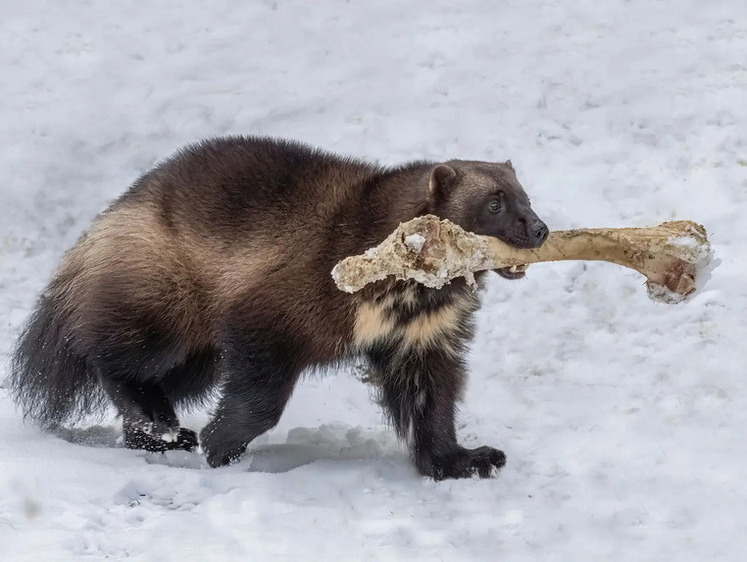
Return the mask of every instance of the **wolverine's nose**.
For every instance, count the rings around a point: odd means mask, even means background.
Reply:
[[[537,247],[541,246],[547,238],[549,234],[549,230],[545,223],[539,219],[535,219],[530,228],[530,232],[534,242]]]

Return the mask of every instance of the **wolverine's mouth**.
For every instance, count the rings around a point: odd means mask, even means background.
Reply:
[[[513,280],[519,279],[524,277],[529,264],[522,264],[520,265],[516,265],[509,267],[494,270],[500,275],[506,279]]]

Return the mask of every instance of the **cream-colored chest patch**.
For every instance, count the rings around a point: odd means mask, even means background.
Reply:
[[[441,307],[432,312],[419,314],[407,322],[399,320],[394,309],[395,304],[408,306],[415,303],[403,303],[403,298],[408,299],[410,295],[390,295],[378,302],[366,302],[359,305],[356,315],[354,334],[354,343],[359,349],[384,341],[399,341],[403,349],[419,348],[423,349],[437,344],[447,351],[451,351],[448,335],[458,330],[462,319],[470,307],[468,302],[457,301]]]

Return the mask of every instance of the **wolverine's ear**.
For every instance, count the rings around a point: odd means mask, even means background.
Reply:
[[[428,198],[429,202],[435,204],[440,202],[446,198],[456,176],[456,173],[453,168],[445,164],[437,165],[432,171],[429,179]]]
[[[514,168],[510,159],[506,161],[505,164],[507,166],[512,170],[514,170]]]

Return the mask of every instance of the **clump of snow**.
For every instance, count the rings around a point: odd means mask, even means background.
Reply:
[[[414,252],[419,252],[421,251],[426,240],[425,237],[419,234],[415,233],[407,236],[404,239],[404,244]]]
[[[689,296],[671,290],[664,285],[656,284],[658,283],[646,282],[648,297],[654,301],[669,304],[676,304],[684,302]]]
[[[721,259],[717,258],[714,251],[712,251],[703,256],[696,264],[697,268],[696,283],[697,288],[693,296],[694,296],[703,291],[710,281],[713,276],[715,269],[721,265]]]
[[[175,441],[177,436],[175,432],[166,432],[161,435],[161,440],[165,442],[170,443]]]
[[[698,271],[702,269],[707,269],[712,263],[714,259],[714,252],[710,244],[703,241],[703,236],[698,233],[694,232],[688,236],[675,236],[671,237],[667,240],[667,244],[677,247],[684,251],[679,255],[685,260],[695,265]]]
[[[673,236],[667,239],[667,244],[678,247],[683,248],[693,249],[694,250],[702,246],[698,239],[692,236]]]

